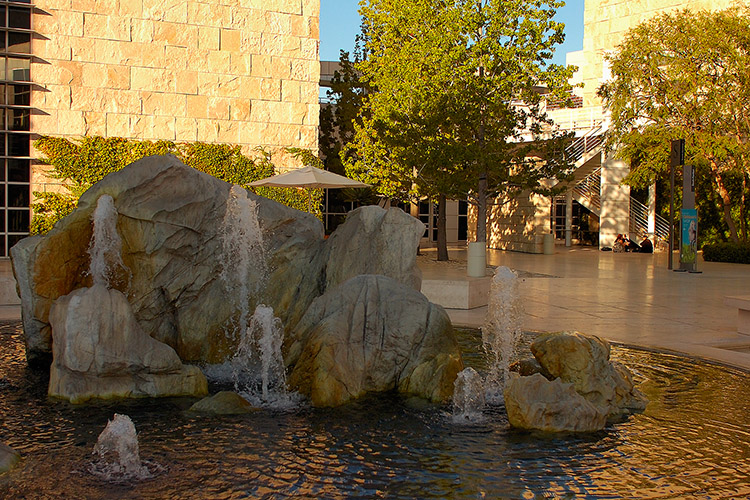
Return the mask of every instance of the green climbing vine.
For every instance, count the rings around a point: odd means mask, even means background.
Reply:
[[[43,136],[35,141],[34,146],[42,155],[40,162],[53,166],[48,175],[63,182],[69,192],[34,192],[36,202],[32,204],[33,214],[30,230],[32,234],[42,234],[50,230],[56,222],[73,211],[81,194],[108,174],[119,170],[133,162],[150,155],[172,154],[189,166],[232,184],[238,184],[260,195],[299,210],[307,211],[311,197],[313,212],[320,217],[319,208],[323,194],[322,190],[304,190],[296,188],[250,187],[249,183],[275,174],[275,168],[268,151],[259,147],[257,157],[251,157],[243,154],[240,146],[224,144],[190,143],[177,143],[170,141],[143,141],[112,137],[91,136],[75,140],[59,137]],[[304,164],[319,166],[320,161],[311,151],[297,148],[288,148],[288,152]]]

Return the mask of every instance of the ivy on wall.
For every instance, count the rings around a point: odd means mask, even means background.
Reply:
[[[33,192],[37,201],[32,204],[33,214],[30,230],[31,234],[43,234],[50,230],[56,222],[73,211],[81,194],[108,174],[119,170],[133,162],[150,155],[173,154],[185,164],[227,182],[248,188],[257,194],[302,211],[308,211],[310,196],[314,214],[320,216],[319,209],[323,194],[321,189],[305,190],[294,188],[260,187],[249,187],[250,182],[274,175],[275,169],[269,152],[259,148],[257,157],[253,158],[243,154],[240,146],[224,144],[190,143],[177,143],[170,141],[143,141],[112,137],[91,136],[75,140],[60,137],[42,136],[34,142],[34,146],[42,155],[40,162],[53,166],[48,175],[62,181],[68,193]],[[289,147],[288,152],[303,163],[318,166],[320,161],[311,151]]]

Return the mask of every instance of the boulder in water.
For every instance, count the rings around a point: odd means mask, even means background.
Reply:
[[[221,391],[214,395],[206,397],[197,402],[190,407],[189,411],[193,412],[218,415],[248,414],[259,410],[254,407],[245,399],[235,392],[229,391]]]
[[[588,432],[600,430],[606,425],[607,415],[579,394],[571,383],[565,383],[558,379],[550,381],[539,373],[523,377],[512,372],[504,392],[505,404],[510,424],[514,427],[527,430],[538,430],[548,432]]]
[[[298,325],[294,337],[288,339],[286,363],[293,367],[288,381],[290,386],[311,399],[315,406],[337,406],[368,393],[395,390],[438,402],[448,401],[452,395],[454,379],[463,368],[459,347],[449,319],[443,308],[430,302],[420,293],[386,276],[362,275],[349,280],[316,299]]]
[[[200,370],[194,366],[183,365],[175,351],[170,347],[148,336],[140,327],[125,296],[117,290],[108,289],[101,284],[88,288],[82,288],[60,298],[54,304],[50,313],[53,341],[53,362],[50,372],[49,394],[78,403],[93,398],[160,396],[201,396],[207,393],[207,382]]]
[[[367,274],[387,276],[416,290],[421,290],[421,272],[416,265],[416,258],[419,242],[424,233],[424,224],[397,208],[384,209],[376,206],[364,206],[349,213],[345,222],[339,226],[327,241],[328,254],[326,268],[326,289],[336,286],[355,276]]]
[[[532,343],[531,350],[546,375],[553,379],[559,377],[563,382],[571,383],[577,392],[607,415],[614,417],[627,413],[631,410],[643,410],[648,402],[645,396],[634,386],[630,372],[624,365],[612,363],[609,358],[610,354],[610,347],[608,342],[595,336],[585,335],[579,332],[557,332],[542,335]]]
[[[17,451],[3,443],[0,442],[0,474],[1,474],[10,470],[17,465],[20,460],[20,455]]]

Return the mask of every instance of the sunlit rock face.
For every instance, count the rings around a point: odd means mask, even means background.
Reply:
[[[194,366],[183,365],[175,351],[170,347],[148,336],[139,326],[124,295],[116,290],[108,289],[99,283],[90,288],[81,288],[57,300],[50,311],[53,340],[53,363],[50,370],[49,395],[79,403],[94,398],[184,396],[200,396],[207,394],[207,382],[200,370]]]
[[[376,206],[364,206],[349,213],[345,222],[332,234],[327,243],[329,252],[326,267],[326,288],[333,287],[355,276],[366,274],[387,276],[418,291],[421,289],[421,272],[416,265],[416,255],[420,240],[424,232],[424,225],[417,219],[396,208],[385,210]]]
[[[524,378],[512,373],[504,391],[505,403],[509,421],[513,427],[529,430],[538,430],[548,432],[588,432],[600,430],[605,426],[607,419],[594,405],[578,394],[572,384],[562,382],[559,378],[551,382],[539,373]]]
[[[531,350],[544,371],[552,378],[558,377],[564,382],[573,384],[576,391],[607,415],[611,417],[619,416],[631,410],[643,410],[648,402],[645,396],[633,385],[632,376],[626,366],[610,361],[610,347],[608,342],[595,336],[590,336],[577,332],[556,332],[542,335],[532,343]]]
[[[454,379],[463,366],[457,341],[446,313],[441,307],[431,303],[419,292],[384,276],[362,275],[351,279],[327,292],[313,303],[298,325],[296,336],[289,339],[287,363],[293,367],[289,379],[290,387],[309,397],[315,406],[337,406],[367,393],[394,390],[441,402],[449,400],[452,394]]]
[[[106,177],[83,194],[75,211],[46,235],[26,238],[12,249],[13,266],[21,294],[28,358],[45,357],[51,352],[49,312],[54,300],[78,288],[90,286],[88,246],[92,233],[91,214],[100,195],[112,195],[118,214],[117,231],[122,239],[122,261],[130,273],[122,272],[112,279],[112,287],[126,294],[138,321],[146,333],[174,348],[183,360],[218,362],[230,355],[235,345],[225,334],[225,327],[237,312],[237,300],[248,300],[250,310],[256,306],[257,296],[229,297],[221,278],[222,226],[231,185],[184,165],[171,155],[146,158]],[[322,224],[314,217],[247,192],[258,204],[258,215],[271,271],[271,276],[249,275],[251,288],[259,281],[267,283],[261,291],[289,327],[300,318],[313,298],[322,292],[320,273],[324,264],[317,256],[324,242]]]
[[[512,382],[505,390],[506,407],[511,425],[518,428],[551,431],[591,431],[603,428],[609,420],[644,410],[649,400],[635,387],[632,375],[626,366],[609,360],[610,347],[607,342],[595,336],[590,336],[575,332],[558,332],[540,335],[530,346],[536,362],[526,360],[517,368],[520,373],[533,373],[528,376],[513,375]]]

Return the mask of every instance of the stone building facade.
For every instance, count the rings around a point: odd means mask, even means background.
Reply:
[[[320,0],[0,0],[7,40],[5,47],[6,70],[3,81],[9,93],[3,105],[12,112],[27,113],[23,134],[26,145],[13,154],[4,150],[6,161],[12,157],[26,161],[25,206],[13,208],[25,214],[12,229],[5,220],[3,253],[28,230],[30,191],[52,188],[41,166],[32,164],[36,155],[29,143],[38,135],[54,135],[74,138],[88,135],[117,136],[126,138],[240,144],[247,153],[259,145],[273,151],[293,146],[317,151],[318,132],[319,32]],[[11,46],[12,36],[23,37],[28,42]],[[5,207],[10,210],[9,201],[6,193]]]

